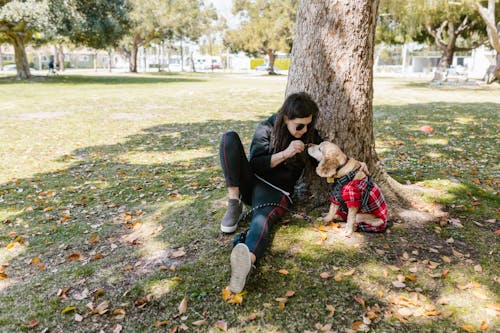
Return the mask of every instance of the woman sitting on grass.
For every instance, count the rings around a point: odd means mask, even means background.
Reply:
[[[313,127],[319,108],[307,93],[296,93],[287,97],[284,103],[277,113],[257,125],[250,148],[250,155],[248,160],[237,132],[229,131],[222,136],[220,147],[220,159],[228,191],[228,208],[221,222],[221,232],[232,233],[237,229],[239,217],[242,211],[242,202],[254,208],[263,204],[274,203],[288,208],[292,203],[291,195],[307,161],[306,145],[314,141],[319,142],[319,137]],[[265,206],[253,210],[249,233],[244,237],[240,237],[231,254],[231,276],[229,288],[234,294],[243,291],[247,276],[253,264],[262,257],[270,242],[270,231],[273,225],[283,217],[286,212],[283,208],[275,206]]]

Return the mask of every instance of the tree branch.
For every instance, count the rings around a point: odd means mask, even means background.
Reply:
[[[487,30],[489,39],[491,44],[496,51],[500,54],[500,22],[498,28],[495,24],[494,12],[495,0],[488,0],[488,9],[484,8],[477,0],[476,4],[479,12],[481,16],[485,22],[487,26]]]
[[[464,19],[461,23],[460,25],[455,32],[456,37],[457,36],[460,35],[463,31],[467,30],[471,25],[468,25],[467,23],[468,19],[468,15],[466,15]]]
[[[428,32],[435,40],[436,44],[440,47],[446,47],[447,43],[444,42],[442,38],[442,31],[446,25],[447,25],[448,21],[444,21],[439,28],[435,31],[432,28],[429,20],[426,20],[425,25],[426,28]]]

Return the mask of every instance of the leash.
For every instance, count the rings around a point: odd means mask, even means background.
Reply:
[[[276,207],[281,208],[293,215],[298,215],[308,222],[310,222],[314,221],[314,219],[307,215],[290,209],[289,208],[278,203],[270,202],[266,203],[264,203],[256,206],[249,210],[244,213],[240,214],[238,221],[239,222],[237,223],[246,221],[251,214],[255,211],[261,208],[268,207]]]
[[[244,213],[240,214],[238,221],[238,223],[246,221],[251,214],[258,209],[265,207],[276,207],[281,208],[294,215],[298,215],[308,222],[312,222],[314,219],[309,216],[290,209],[289,208],[278,203],[268,202],[269,203],[264,203],[256,206],[249,210]],[[235,246],[239,243],[244,243],[249,229],[248,227],[246,230],[240,233],[235,235],[233,239],[233,246]]]

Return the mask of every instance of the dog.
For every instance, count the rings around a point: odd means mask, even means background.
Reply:
[[[347,237],[355,231],[356,227],[364,231],[373,232],[384,232],[387,224],[387,208],[385,200],[380,189],[363,169],[367,170],[365,164],[347,156],[337,145],[330,142],[324,141],[318,145],[310,144],[308,148],[308,154],[319,162],[315,172],[322,178],[327,178],[328,183],[333,183],[329,198],[331,203],[328,214],[323,219],[324,222],[329,222],[335,220],[347,221],[344,230]]]

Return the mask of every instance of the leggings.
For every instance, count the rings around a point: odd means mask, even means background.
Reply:
[[[285,207],[290,207],[289,199],[284,194],[259,180],[255,177],[252,169],[244,151],[240,138],[237,133],[232,130],[222,135],[220,146],[220,157],[222,168],[225,178],[227,187],[239,187],[241,199],[244,203],[253,207],[266,203],[277,203]],[[253,212],[249,230],[245,239],[245,243],[251,252],[256,256],[257,260],[262,257],[270,242],[270,235],[272,228],[286,213],[285,209],[278,207],[268,206],[257,209]]]

